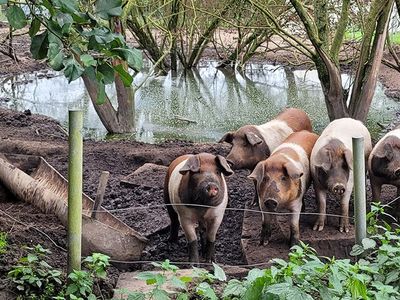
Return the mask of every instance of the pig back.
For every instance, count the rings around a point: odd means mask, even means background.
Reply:
[[[325,128],[316,142],[311,155],[311,165],[312,171],[314,166],[313,163],[319,151],[333,139],[336,139],[343,143],[346,148],[352,151],[352,137],[364,137],[364,143],[365,157],[367,160],[372,149],[372,144],[370,134],[368,130],[362,122],[351,118],[342,118],[333,121]]]
[[[371,172],[371,166],[372,158],[375,156],[382,157],[386,156],[385,155],[384,145],[388,142],[388,138],[394,138],[396,142],[398,140],[397,146],[400,148],[400,125],[398,125],[394,130],[390,131],[383,136],[376,144],[371,152],[369,156],[368,163],[368,167]],[[393,139],[391,139],[390,143],[393,143]]]
[[[297,132],[303,130],[305,130],[311,132],[312,130],[312,126],[311,121],[308,116],[303,110],[296,108],[288,108],[281,112],[275,119],[281,121],[285,122],[292,130],[293,132]]]

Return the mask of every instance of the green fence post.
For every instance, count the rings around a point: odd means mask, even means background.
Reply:
[[[83,120],[83,112],[80,110],[69,110],[69,146],[68,187],[68,273],[70,273],[74,270],[81,270],[81,246],[82,224],[82,182],[83,178],[82,174],[83,164],[83,140],[82,136]]]
[[[354,187],[354,200],[355,222],[355,243],[361,245],[362,239],[366,238],[366,189],[365,168],[364,137],[352,137],[353,157],[353,165]]]

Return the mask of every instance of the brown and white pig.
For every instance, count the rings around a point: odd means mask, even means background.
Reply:
[[[271,121],[261,125],[246,125],[233,132],[228,132],[221,138],[220,142],[226,142],[233,145],[227,157],[227,160],[233,169],[246,169],[253,170],[257,163],[269,157],[272,152],[276,148],[292,133],[304,130],[312,131],[311,121],[307,115],[303,110],[295,108],[288,108],[283,111]]]
[[[373,149],[369,157],[368,163],[368,167],[370,178],[372,191],[373,201],[377,201],[380,200],[381,188],[383,184],[389,184],[397,187],[397,196],[400,196],[400,125],[393,130],[389,132],[381,139],[378,142]]]
[[[207,261],[214,261],[216,233],[222,221],[228,201],[228,194],[226,182],[224,176],[229,176],[233,173],[225,158],[219,155],[216,156],[208,153],[201,153],[196,155],[183,155],[174,160],[169,166],[165,180],[164,191],[164,199],[166,204],[173,204],[167,206],[168,211],[171,221],[171,230],[170,241],[178,241],[178,236],[179,222],[182,227],[188,242],[188,246],[189,258],[191,262],[199,262],[198,246],[196,231],[197,223],[201,229],[205,229],[206,240],[205,243],[205,257]],[[211,208],[195,206],[193,205],[198,205],[211,206]]]
[[[259,162],[249,177],[255,181],[257,188],[258,199],[262,215],[262,229],[260,239],[260,245],[264,244],[265,240],[268,242],[271,236],[271,215],[267,212],[275,212],[281,209],[287,209],[292,212],[290,226],[290,246],[299,242],[299,222],[302,206],[304,193],[307,191],[311,180],[309,159],[313,147],[319,135],[306,131],[301,131],[292,134],[279,146],[273,151],[270,157],[263,161]]]
[[[343,118],[332,121],[321,134],[315,145],[311,155],[311,171],[317,200],[319,209],[319,216],[313,228],[315,230],[322,231],[324,227],[326,219],[326,199],[328,191],[341,203],[341,215],[339,227],[340,232],[349,232],[349,220],[348,215],[349,207],[349,203],[353,188],[353,165],[352,142],[352,137],[364,137],[364,142],[365,158],[367,160],[372,148],[370,133],[363,123],[357,120],[350,118]]]

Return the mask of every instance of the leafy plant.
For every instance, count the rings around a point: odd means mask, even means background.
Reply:
[[[55,269],[45,261],[47,255],[52,254],[48,249],[44,249],[40,244],[33,248],[25,247],[29,251],[26,257],[22,257],[19,261],[21,263],[12,268],[8,275],[16,285],[17,290],[21,293],[18,299],[26,299],[39,300],[50,299],[63,300],[68,299],[87,300],[85,299],[93,300],[97,298],[93,292],[93,286],[96,280],[105,278],[106,274],[106,269],[109,265],[109,257],[103,254],[97,253],[87,257],[82,261],[87,270],[79,271],[75,270],[68,275],[68,284],[64,285],[65,277],[61,271]]]
[[[122,0],[98,0],[88,8],[81,2],[74,0],[39,0],[23,2],[24,8],[29,9],[29,13],[25,13],[21,6],[13,1],[1,1],[9,4],[6,11],[6,15],[11,28],[19,29],[29,25],[29,34],[31,38],[31,52],[34,59],[46,59],[51,67],[57,71],[63,70],[65,76],[71,81],[75,80],[83,75],[87,75],[91,79],[99,84],[98,92],[99,96],[98,102],[102,103],[104,99],[104,85],[114,83],[114,73],[118,73],[125,86],[130,86],[133,80],[132,76],[126,71],[124,62],[135,71],[139,71],[142,66],[142,53],[138,50],[128,46],[121,31],[110,26],[113,22],[113,18],[120,16],[122,12]],[[121,62],[115,63],[116,59]]]
[[[12,268],[8,275],[16,285],[17,290],[23,294],[19,296],[19,299],[48,299],[59,294],[62,288],[62,273],[51,266],[44,260],[45,256],[51,253],[48,249],[44,249],[41,245],[38,245],[33,248],[27,247],[25,248],[30,251],[27,256],[20,259],[18,265]]]
[[[8,245],[7,238],[7,233],[3,232],[0,232],[0,255],[6,253],[7,245]]]
[[[373,203],[371,211],[368,215],[368,231],[371,235],[362,241],[362,245],[355,245],[352,250],[352,255],[362,257],[355,261],[348,259],[337,260],[334,258],[318,257],[314,249],[302,242],[291,249],[288,261],[280,259],[274,259],[270,268],[264,270],[252,269],[244,280],[230,279],[224,287],[222,293],[215,288],[215,283],[221,284],[227,280],[222,268],[214,264],[214,275],[203,269],[194,268],[191,276],[185,280],[179,279],[185,283],[182,287],[182,292],[177,295],[177,299],[191,299],[199,296],[203,299],[258,299],[285,300],[300,299],[305,300],[320,299],[324,300],[339,299],[400,299],[400,229],[392,226],[383,220],[382,216],[389,218],[385,211],[385,206]],[[170,299],[170,295],[163,289],[163,284],[167,282],[176,287],[176,279],[167,277],[165,273],[142,272],[138,277],[150,285],[155,285],[154,289],[148,293],[137,292],[129,294],[130,299]],[[169,260],[161,264],[153,264],[164,270],[171,270],[175,275],[177,267],[170,265]]]
[[[68,275],[68,285],[65,294],[68,298],[66,299],[77,300],[86,300],[84,299],[92,300],[97,299],[93,291],[93,286],[95,281],[99,278],[104,279],[106,276],[106,269],[109,265],[109,256],[99,253],[94,253],[90,256],[86,257],[83,261],[84,266],[86,267],[88,271],[79,271],[75,270]]]
[[[172,265],[168,259],[161,263],[152,263],[153,266],[161,269],[161,273],[148,271],[139,273],[137,278],[146,282],[147,285],[154,286],[148,293],[136,291],[137,292],[131,292],[124,290],[119,290],[118,292],[123,295],[127,295],[128,299],[156,299],[160,300],[165,299],[172,299],[171,291],[167,291],[163,285],[166,283],[175,290],[173,298],[180,300],[191,299],[196,296],[199,296],[203,299],[218,299],[216,294],[211,284],[216,281],[221,282],[226,282],[226,275],[222,268],[215,264],[213,264],[214,270],[214,275],[204,269],[194,268],[191,276],[178,276],[179,267]]]

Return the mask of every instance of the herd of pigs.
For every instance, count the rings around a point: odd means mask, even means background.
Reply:
[[[228,201],[228,191],[224,176],[233,175],[233,169],[249,169],[252,173],[247,177],[254,181],[255,189],[254,205],[257,201],[262,214],[262,223],[260,243],[268,242],[271,236],[271,214],[283,209],[289,210],[291,214],[290,227],[290,246],[299,242],[299,221],[301,212],[304,208],[303,197],[312,180],[318,204],[319,214],[313,229],[319,231],[323,230],[326,219],[326,203],[327,193],[331,193],[341,204],[340,232],[349,232],[349,202],[353,188],[352,137],[363,137],[365,153],[374,201],[379,200],[382,184],[392,184],[400,189],[400,128],[395,129],[386,134],[373,148],[369,131],[360,121],[350,118],[343,118],[332,121],[319,136],[312,132],[311,121],[304,111],[294,108],[289,108],[280,113],[276,118],[262,125],[246,125],[233,132],[225,133],[220,142],[230,143],[232,147],[227,157],[205,153],[194,155],[184,155],[177,158],[169,165],[165,181],[164,196],[171,222],[170,242],[178,241],[178,231],[181,224],[188,243],[189,258],[191,262],[199,262],[199,255],[196,229],[197,223],[203,234],[201,238],[202,252],[207,262],[214,260],[216,233],[222,221]]]

